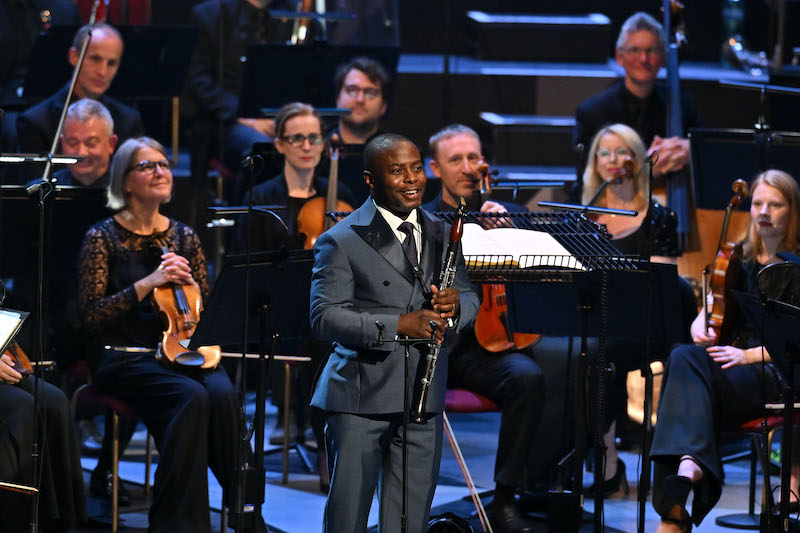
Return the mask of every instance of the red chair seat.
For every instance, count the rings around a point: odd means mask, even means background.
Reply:
[[[136,416],[135,411],[127,404],[122,401],[103,393],[96,389],[93,385],[89,384],[82,388],[79,392],[78,401],[82,403],[97,404],[103,405],[111,409],[121,416],[130,417]]]
[[[499,406],[487,398],[475,392],[464,389],[449,389],[446,391],[445,410],[452,413],[473,413],[499,411]]]

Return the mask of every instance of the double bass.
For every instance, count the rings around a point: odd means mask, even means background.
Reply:
[[[735,243],[728,241],[728,228],[732,212],[745,200],[749,193],[748,183],[741,179],[737,179],[733,184],[734,195],[729,202],[726,209],[716,255],[713,265],[706,268],[703,273],[702,295],[703,299],[706,331],[712,331],[717,335],[717,345],[727,345],[732,343],[734,339],[731,329],[734,321],[735,309],[731,306],[734,302],[728,301],[730,296],[730,288],[741,285],[737,275],[738,270],[736,267],[740,259],[740,250]],[[712,296],[713,300],[709,309],[708,290]],[[710,289],[707,282],[710,281]]]
[[[189,340],[194,332],[202,311],[202,297],[199,287],[195,285],[185,285],[178,283],[167,283],[159,287],[154,288],[152,295],[154,308],[160,312],[166,324],[166,328],[156,351],[156,359],[168,366],[177,365],[205,369],[214,369],[221,359],[221,347],[217,345],[213,346],[202,346],[195,350],[188,349]],[[156,243],[164,254],[168,253],[168,248],[164,242],[157,239]]]

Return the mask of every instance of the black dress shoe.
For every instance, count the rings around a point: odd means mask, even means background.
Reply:
[[[617,460],[617,469],[614,476],[602,482],[601,485],[603,498],[606,498],[622,490],[626,496],[629,494],[630,490],[629,484],[626,477],[626,471],[625,464],[619,457]],[[595,483],[585,489],[586,498],[593,498],[595,490]]]
[[[520,513],[515,504],[496,506],[491,505],[487,507],[487,514],[493,530],[496,533],[535,533],[535,529],[531,520]]]
[[[110,502],[112,498],[112,473],[109,471],[94,471],[91,476],[90,483],[90,496],[99,499],[106,500]],[[118,504],[121,506],[130,506],[130,495],[121,480],[118,485]]]

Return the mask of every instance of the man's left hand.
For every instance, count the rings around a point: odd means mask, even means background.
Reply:
[[[433,305],[433,310],[440,313],[441,318],[446,319],[454,319],[458,316],[460,305],[459,291],[451,287],[441,291],[435,286],[431,285],[433,296],[431,302]]]
[[[508,211],[504,206],[497,202],[489,200],[485,201],[480,209],[481,212],[496,213],[504,213]]]
[[[678,137],[662,138],[656,135],[648,151],[648,155],[652,154],[654,151],[658,151],[658,158],[653,168],[653,175],[658,176],[679,170],[686,166],[689,162],[690,152],[690,145],[688,139]]]

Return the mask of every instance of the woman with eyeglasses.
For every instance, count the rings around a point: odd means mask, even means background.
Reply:
[[[91,227],[86,233],[79,260],[79,304],[85,328],[91,336],[92,350],[88,358],[94,385],[103,392],[130,405],[152,434],[161,457],[156,474],[148,531],[210,531],[207,468],[211,468],[223,489],[224,498],[235,495],[238,445],[241,433],[238,396],[223,368],[184,373],[166,367],[154,358],[154,350],[162,336],[164,326],[149,297],[154,288],[168,283],[198,286],[204,298],[210,290],[206,262],[199,239],[192,228],[160,213],[160,206],[170,200],[173,193],[173,177],[164,147],[153,139],[142,137],[127,140],[112,158],[106,204],[117,213]],[[245,528],[260,531],[265,529],[260,521]],[[146,348],[150,351],[129,351],[128,347]],[[230,522],[236,524],[240,516],[234,513]],[[162,242],[169,251],[165,254],[159,246]]]
[[[316,175],[315,171],[322,157],[325,146],[320,117],[311,105],[295,102],[284,105],[275,117],[276,127],[275,148],[284,158],[283,172],[271,179],[254,187],[252,197],[252,205],[285,205],[285,210],[277,213],[285,224],[286,229],[269,215],[253,214],[249,220],[244,215],[237,223],[237,250],[244,251],[246,244],[247,228],[250,227],[250,249],[254,251],[275,250],[285,246],[289,249],[304,249],[305,236],[299,233],[297,215],[304,205],[313,198],[327,196],[328,180]],[[338,183],[338,197],[352,206],[354,202],[348,187]],[[251,199],[248,192],[243,201],[246,206]]]
[[[636,216],[599,215],[595,222],[605,226],[611,236],[611,242],[622,253],[653,261],[675,264],[681,252],[678,242],[676,216],[671,210],[651,199],[649,187],[649,164],[646,160],[646,150],[638,134],[631,128],[622,124],[614,124],[601,129],[592,140],[583,179],[582,203],[586,205],[636,211]],[[604,496],[609,496],[623,489],[628,492],[625,465],[618,457],[616,443],[617,420],[624,424],[627,418],[626,405],[627,400],[626,379],[628,371],[642,368],[644,348],[643,342],[609,338],[608,355],[616,370],[613,380],[609,383],[604,439],[607,449],[602,490]],[[695,311],[689,286],[682,282],[688,317],[692,317]],[[592,495],[595,489],[593,484],[587,491]],[[665,346],[661,358],[668,354]],[[605,182],[605,189],[598,193]]]

